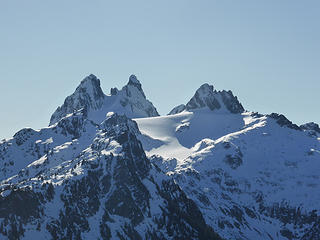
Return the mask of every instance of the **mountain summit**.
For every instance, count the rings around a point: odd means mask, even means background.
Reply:
[[[224,91],[216,91],[212,85],[206,83],[200,86],[200,87],[186,105],[183,104],[176,107],[170,111],[169,115],[176,114],[181,112],[185,110],[190,111],[197,109],[204,108],[208,108],[212,111],[220,111],[234,113],[241,113],[245,110],[242,105],[238,100],[236,96],[234,96],[232,92],[223,90]]]
[[[131,75],[129,78],[128,86],[129,85],[135,86],[144,96],[145,96],[141,86],[141,83],[140,82],[135,75]]]
[[[72,113],[83,108],[85,111],[98,110],[103,106],[105,96],[100,86],[100,81],[95,75],[91,74],[82,80],[80,84],[76,89],[74,93],[66,98],[63,105],[57,109],[51,117],[50,121],[50,125],[51,125],[57,122],[68,114]]]
[[[69,114],[77,111],[83,109],[89,119],[97,123],[99,123],[105,119],[106,113],[113,112],[124,114],[131,118],[146,117],[158,116],[159,115],[156,109],[151,102],[147,100],[142,88],[141,84],[135,75],[130,75],[128,84],[126,85],[120,90],[116,88],[112,88],[109,95],[104,94],[100,86],[100,80],[95,75],[91,74],[82,80],[80,84],[76,89],[75,92],[66,98],[62,106],[58,107],[51,117],[49,126],[56,123],[61,119]]]

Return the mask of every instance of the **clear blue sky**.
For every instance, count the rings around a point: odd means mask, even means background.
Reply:
[[[12,136],[15,132],[24,127],[40,128],[47,126],[50,116],[58,105],[62,104],[66,96],[72,93],[81,80],[88,74],[93,73],[101,79],[103,90],[107,93],[111,87],[121,87],[127,83],[129,75],[135,73],[140,80],[147,96],[153,103],[161,114],[165,114],[175,106],[186,102],[201,84],[207,82],[214,85],[217,90],[231,89],[239,98],[246,109],[263,113],[279,112],[284,114],[292,121],[299,124],[310,121],[320,122],[319,99],[320,83],[319,79],[320,67],[320,0],[289,0],[193,1],[181,0],[149,1],[112,1],[98,0],[86,1],[58,0],[54,1],[34,0],[22,1],[0,0],[0,139]]]

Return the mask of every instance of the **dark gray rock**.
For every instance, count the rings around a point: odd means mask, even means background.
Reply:
[[[120,91],[116,88],[111,88],[110,95],[105,95],[100,86],[100,80],[92,74],[85,78],[71,95],[66,98],[62,106],[58,107],[51,117],[49,126],[55,124],[68,115],[81,110],[85,112],[85,116],[98,123],[104,120],[105,115],[109,112],[117,112],[133,118],[138,117],[144,117],[159,116],[158,112],[151,102],[147,100],[142,88],[141,84],[135,75],[131,75],[127,84]]]
[[[194,95],[186,105],[180,105],[176,107],[170,111],[169,115],[179,113],[185,110],[191,111],[197,109],[208,107],[212,111],[223,109],[231,113],[241,113],[245,110],[241,104],[231,91],[218,91],[214,90],[213,86],[208,84],[203,84],[196,92]]]
[[[292,129],[301,131],[302,130],[298,125],[294,124],[284,116],[285,115],[274,113],[272,113],[266,116],[273,118],[274,119],[275,119],[278,124],[282,127],[284,127],[284,126]]]
[[[318,124],[313,122],[311,122],[301,125],[300,126],[301,129],[309,131],[313,131],[317,133],[320,133],[320,128]]]
[[[66,98],[62,106],[57,108],[51,117],[49,126],[57,122],[61,119],[68,114],[73,113],[81,109],[87,111],[90,109],[96,110],[102,108],[103,100],[105,96],[100,86],[100,81],[95,75],[91,74],[82,80],[80,84],[76,89],[74,93]]]

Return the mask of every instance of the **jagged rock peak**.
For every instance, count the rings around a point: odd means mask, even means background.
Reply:
[[[82,80],[80,84],[76,89],[75,92],[66,98],[62,106],[58,107],[56,111],[53,114],[50,120],[50,125],[53,125],[69,114],[73,113],[81,109],[83,109],[87,118],[98,124],[105,120],[107,112],[113,112],[121,114],[125,114],[129,118],[150,117],[159,115],[156,109],[150,101],[148,101],[142,89],[141,84],[135,75],[130,75],[128,84],[126,85],[120,90],[116,88],[111,88],[110,95],[105,95],[100,86],[100,80],[95,75],[91,74]]]
[[[84,78],[81,82],[79,86],[77,87],[75,92],[81,91],[82,92],[87,94],[91,97],[93,97],[93,100],[97,100],[104,97],[105,96],[102,90],[100,85],[100,81],[95,75],[91,74],[90,75]]]
[[[126,113],[121,111],[117,113],[125,114],[129,117],[133,118],[142,117],[148,117],[159,116],[158,112],[151,102],[147,99],[145,95],[140,82],[135,75],[130,75],[128,84],[124,86],[121,90],[115,88],[111,90],[111,95],[119,97],[119,102],[123,109],[126,109]]]
[[[310,130],[314,131],[318,133],[320,133],[320,128],[318,124],[313,122],[308,122],[310,123],[306,123],[302,125],[300,125],[300,128],[304,130]]]
[[[87,111],[90,109],[96,110],[102,108],[103,102],[105,96],[100,86],[100,81],[95,75],[91,74],[84,78],[76,89],[74,93],[69,96],[65,99],[64,104],[60,107],[58,107],[51,117],[49,126],[57,122],[68,114],[72,113],[81,109]]]
[[[281,127],[285,126],[289,128],[301,131],[302,129],[297,125],[293,123],[282,114],[274,113],[270,113],[272,114],[266,115],[276,120],[276,124],[277,122]]]
[[[237,97],[233,95],[232,91],[216,91],[212,85],[205,83],[198,88],[194,95],[186,105],[180,105],[176,107],[170,111],[169,115],[179,113],[185,110],[190,111],[197,109],[204,108],[208,108],[212,111],[216,111],[218,110],[233,113],[240,113],[244,111],[242,104],[238,101]]]
[[[90,74],[81,81],[79,85],[76,89],[75,92],[80,92],[78,91],[87,92],[88,94],[92,94],[95,95],[99,97],[104,97],[104,95],[100,85],[100,79],[97,78],[94,74]]]
[[[81,86],[90,85],[88,84],[99,85],[100,87],[100,80],[93,74],[89,74],[91,75],[86,76],[81,82],[79,86],[79,87]]]
[[[206,84],[203,84],[197,89],[196,93],[203,95],[207,94],[211,94],[214,90],[214,89],[213,85],[209,85],[208,83],[204,83]]]
[[[128,86],[132,86],[138,89],[141,93],[144,98],[146,98],[146,97],[142,89],[141,83],[140,82],[134,74],[130,75],[128,84],[123,88],[126,88]]]
[[[127,84],[137,85],[137,84],[141,85],[141,83],[140,82],[134,74],[133,74],[131,75],[130,75],[129,79],[129,83]]]

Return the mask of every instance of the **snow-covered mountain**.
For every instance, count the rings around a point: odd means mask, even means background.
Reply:
[[[140,132],[135,122],[122,115],[111,114],[99,125],[87,119],[83,113],[78,112],[69,115],[50,127],[37,131],[27,130],[21,131],[12,139],[1,144],[2,157],[7,160],[8,153],[14,154],[15,150],[31,154],[28,165],[15,172],[8,173],[1,183],[0,210],[0,233],[1,239],[177,239],[220,239],[210,226],[206,224],[203,216],[194,202],[188,198],[172,178],[165,174],[147,158],[141,144],[137,138]],[[22,161],[23,157],[12,160]],[[33,147],[42,145],[39,149]],[[56,137],[61,134],[61,138]],[[33,155],[34,159],[30,160]]]
[[[154,106],[147,100],[140,83],[134,75],[130,76],[129,83],[120,90],[113,88],[108,96],[101,91],[100,82],[93,74],[82,81],[73,94],[66,98],[64,104],[55,111],[51,118],[49,127],[38,130],[22,129],[11,138],[0,142],[0,239],[222,239],[265,239],[320,239],[320,128],[315,122],[297,126],[282,115],[274,113],[267,115],[246,111],[231,91],[218,91],[208,84],[202,85],[186,105],[182,104],[175,108],[166,116],[159,116]]]
[[[185,111],[179,114],[152,118],[136,119],[140,130],[147,138],[141,140],[148,156],[164,171],[175,179],[180,186],[198,205],[209,225],[213,227],[224,239],[319,239],[319,232],[312,233],[315,229],[319,229],[320,189],[319,181],[320,159],[320,135],[314,131],[304,131],[291,124],[285,125],[274,116],[259,115],[251,112],[245,112],[241,114],[219,113],[214,113],[207,109],[199,109],[192,112]],[[310,238],[308,234],[318,234]]]
[[[49,126],[57,122],[64,117],[71,113],[72,113],[83,108],[87,118],[97,123],[99,123],[104,120],[108,112],[116,112],[121,114],[125,114],[130,118],[159,116],[158,112],[151,102],[147,100],[140,83],[134,74],[130,76],[128,84],[126,85],[120,90],[116,88],[111,88],[109,96],[104,94],[100,86],[100,80],[95,75],[91,74],[81,81],[80,85],[76,89],[74,93],[66,98],[62,106],[58,107],[51,117]]]

